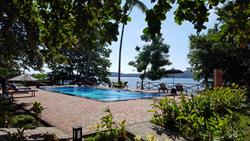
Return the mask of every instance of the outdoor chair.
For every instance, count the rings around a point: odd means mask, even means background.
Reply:
[[[177,91],[183,92],[184,91],[183,86],[184,85],[178,84],[175,85]]]
[[[14,94],[24,94],[31,93],[31,96],[35,96],[35,92],[39,91],[38,90],[34,90],[28,87],[19,88],[15,87],[16,86],[12,84],[8,84],[7,91],[9,96],[10,102],[13,102],[14,98]]]
[[[172,88],[170,92],[170,95],[174,95],[174,98],[177,94],[177,89],[173,88]]]
[[[161,90],[165,93],[166,90],[168,94],[168,90],[165,84],[163,83],[162,83],[158,85],[160,86],[159,89],[159,94]]]
[[[120,84],[118,83],[112,82],[112,87],[115,88],[119,88],[119,89],[123,88],[127,88],[128,90],[128,82],[121,82]]]
[[[128,82],[124,82],[123,85],[125,89],[125,86],[128,90]]]
[[[29,87],[16,87],[14,84],[10,83],[12,84],[7,84],[7,90],[10,91],[15,91],[20,92],[25,91],[29,91],[32,89]]]

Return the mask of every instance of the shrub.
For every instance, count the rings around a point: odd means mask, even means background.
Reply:
[[[126,135],[127,135],[126,131],[125,126],[126,121],[125,120],[119,123],[118,123],[113,120],[113,116],[109,108],[105,109],[105,111],[107,114],[103,117],[101,119],[101,123],[97,125],[97,132],[95,136],[84,139],[87,141],[109,141],[124,140],[124,141],[128,139]]]
[[[35,119],[35,118],[30,115],[26,115],[22,114],[23,115],[17,115],[12,117],[12,121],[11,124],[12,122],[12,127],[14,127],[19,128],[30,129],[34,128],[37,124],[36,120]]]
[[[42,112],[44,109],[40,102],[34,102],[32,105],[32,109],[31,109],[34,113],[36,118],[40,117]]]
[[[0,114],[0,127],[6,128],[10,127],[11,121],[12,113],[8,111],[4,112],[1,116]]]
[[[156,110],[150,110],[150,112],[154,112],[154,115],[152,120],[151,120],[152,122],[161,126],[167,129],[171,129],[175,130],[177,127],[177,123],[176,119],[179,114],[179,107],[176,103],[175,100],[166,98],[162,100],[161,100],[157,103],[153,104],[153,108]]]
[[[192,140],[219,140],[223,141],[238,140],[242,139],[241,127],[239,125],[239,116],[235,113],[239,111],[244,111],[246,104],[245,90],[240,88],[236,85],[233,85],[231,88],[227,87],[216,88],[213,90],[207,90],[203,92],[199,95],[188,100],[187,101],[183,95],[181,98],[181,102],[177,104],[174,100],[172,100],[165,98],[153,104],[154,110],[150,111],[155,113],[154,114],[152,122],[161,126],[167,129],[173,129],[176,131],[178,131],[185,137]]]
[[[35,118],[29,115],[25,115],[23,114],[21,115],[17,115],[8,117],[10,118],[8,125],[9,123],[8,127],[13,127],[17,129],[17,132],[11,133],[4,130],[1,131],[8,133],[7,134],[7,140],[12,141],[26,141],[27,139],[25,135],[24,136],[24,131],[27,129],[31,129],[35,128],[37,124]]]

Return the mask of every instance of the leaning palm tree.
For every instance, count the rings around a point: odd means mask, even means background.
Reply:
[[[135,6],[139,8],[142,12],[145,12],[147,9],[146,5],[142,2],[139,0],[126,0],[126,1],[123,7],[124,11],[124,15],[127,17],[129,16]],[[121,66],[121,58],[122,44],[124,32],[124,30],[126,23],[123,23],[122,26],[121,36],[120,40],[119,55],[118,71],[118,84],[122,83],[121,82],[120,80]]]

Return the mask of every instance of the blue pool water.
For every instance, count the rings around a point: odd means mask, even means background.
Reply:
[[[57,87],[55,88],[45,88],[46,90],[61,93],[66,94],[83,97],[100,101],[107,101],[105,102],[112,101],[126,100],[137,99],[149,98],[158,97],[162,95],[160,94],[145,93],[139,92],[134,92],[122,90],[101,89],[100,89],[85,87]]]

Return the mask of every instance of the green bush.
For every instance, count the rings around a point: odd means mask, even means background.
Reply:
[[[22,114],[23,115],[17,115],[12,117],[12,122],[11,120],[12,127],[21,128],[27,129],[31,129],[36,127],[37,123],[35,119],[35,118],[30,115],[26,115]]]
[[[8,111],[4,112],[1,116],[0,114],[0,127],[5,128],[6,128],[10,127],[11,121],[12,113]]]
[[[161,100],[157,103],[153,104],[153,106],[155,110],[150,110],[150,112],[154,112],[154,116],[152,120],[151,120],[152,122],[157,124],[167,129],[171,129],[176,130],[177,128],[177,123],[176,119],[179,114],[179,107],[175,101],[176,100],[166,98],[162,100]]]
[[[122,141],[128,140],[126,131],[125,126],[125,120],[119,123],[118,123],[113,120],[113,116],[109,108],[108,108],[104,110],[107,114],[103,117],[101,119],[101,123],[97,125],[97,132],[95,136],[86,138],[85,140],[88,141],[109,141],[124,140]]]
[[[17,132],[11,133],[4,130],[2,130],[2,131],[7,133],[7,137],[6,135],[7,140],[14,141],[23,141],[27,140],[26,136],[24,136],[24,131],[27,129],[31,129],[35,128],[38,124],[36,120],[33,116],[25,114],[19,114],[14,111],[16,110],[15,108],[8,105],[8,103],[2,99],[0,97],[0,111],[4,113],[2,114],[0,114],[0,127],[3,128],[16,128],[17,130]]]
[[[35,102],[33,103],[32,104],[32,109],[31,109],[34,113],[36,118],[40,117],[42,112],[44,109],[41,103],[39,102]]]
[[[8,116],[8,123],[5,121],[8,125],[5,127],[13,127],[17,129],[17,131],[13,133],[8,132],[4,130],[1,131],[7,133],[6,139],[9,141],[26,141],[27,139],[28,138],[24,135],[24,131],[27,129],[32,129],[36,127],[37,126],[37,122],[36,122],[35,118],[29,115],[23,115],[25,114],[19,115],[10,115],[6,114],[5,116]]]
[[[246,94],[244,89],[240,88],[236,85],[233,85],[231,88],[227,87],[216,88],[213,90],[208,90],[203,92],[199,95],[187,100],[182,95],[180,103],[176,104],[176,102],[167,98],[161,100],[153,104],[154,110],[150,111],[155,113],[154,114],[152,122],[161,126],[167,129],[173,129],[176,131],[178,131],[185,137],[192,140],[219,140],[223,141],[238,140],[242,139],[241,127],[239,125],[239,117],[235,112],[243,112],[246,107]]]

